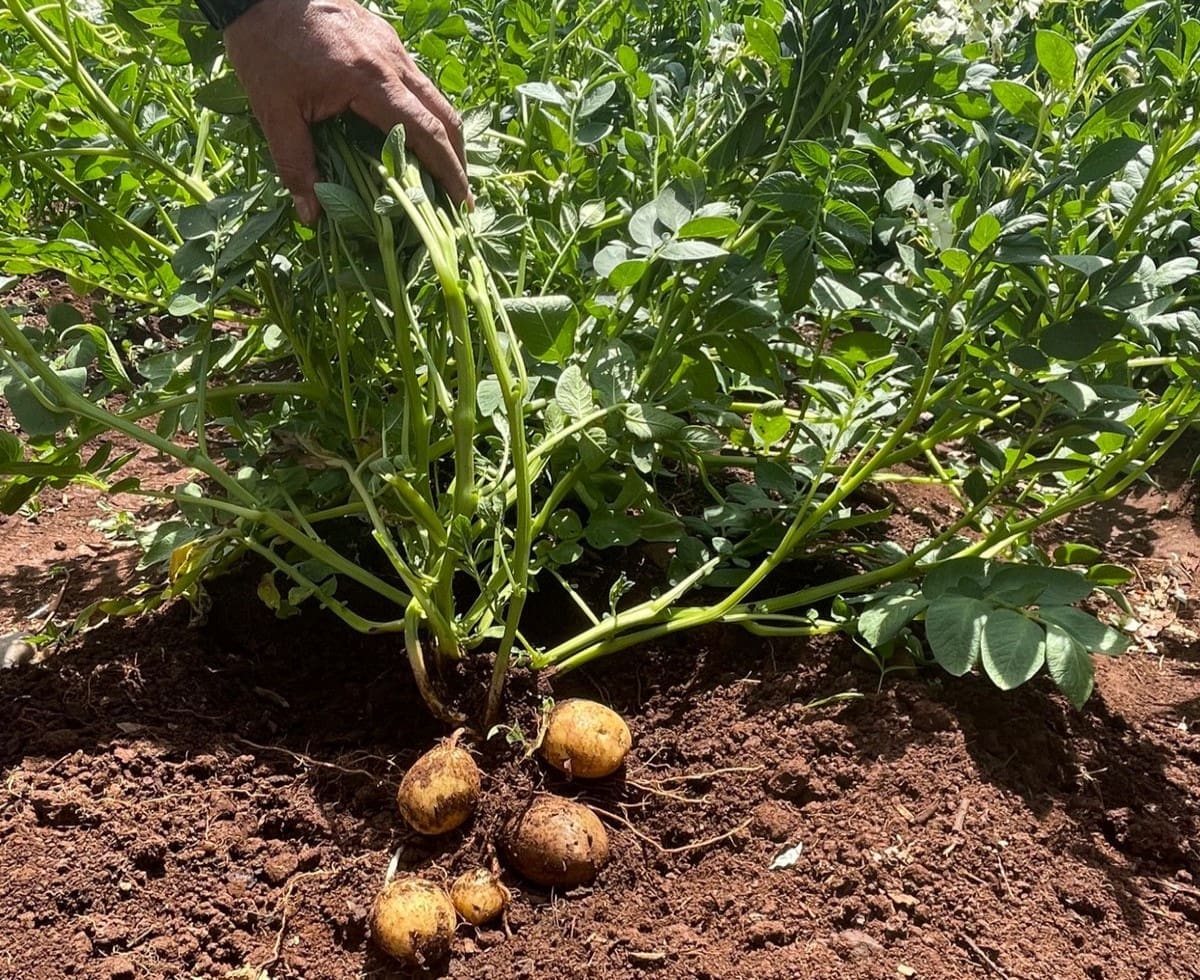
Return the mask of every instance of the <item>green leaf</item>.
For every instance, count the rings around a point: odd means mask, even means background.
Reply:
[[[994,608],[979,599],[948,593],[932,601],[925,614],[926,633],[934,658],[946,671],[955,676],[963,676],[977,663],[981,655],[983,628]]]
[[[97,357],[102,375],[117,391],[130,391],[133,385],[121,360],[120,355],[108,334],[98,326],[87,324],[80,324],[63,332],[62,336],[65,338],[74,332],[80,332],[91,338],[97,349]]]
[[[318,181],[313,188],[323,210],[332,222],[344,231],[354,234],[366,236],[373,234],[370,214],[366,205],[357,193],[339,184]]]
[[[489,419],[493,414],[504,411],[503,392],[499,382],[495,377],[488,377],[479,381],[476,393],[476,403],[481,416]]]
[[[997,100],[1009,114],[1025,122],[1036,125],[1041,110],[1042,102],[1041,97],[1032,89],[1022,83],[1005,79],[993,80],[990,87]]]
[[[1016,605],[1069,605],[1087,598],[1093,592],[1093,585],[1084,575],[1072,569],[1016,564],[1007,564],[996,571],[989,584],[988,598],[998,602],[1004,602]]]
[[[591,89],[582,97],[577,114],[578,118],[583,119],[593,114],[609,102],[616,90],[616,83],[610,79]]]
[[[45,314],[50,327],[57,332],[64,333],[72,327],[84,323],[84,317],[74,306],[68,303],[59,303],[50,307]]]
[[[1085,575],[1089,581],[1101,586],[1119,586],[1128,582],[1134,577],[1134,573],[1131,569],[1117,564],[1107,563],[1100,563],[1090,567]]]
[[[537,359],[545,362],[562,364],[573,351],[575,331],[579,321],[578,313],[570,297],[558,294],[538,297],[507,297],[502,300],[503,307],[524,348]]]
[[[1088,650],[1105,655],[1115,656],[1124,652],[1132,642],[1127,636],[1103,623],[1094,616],[1082,610],[1069,606],[1046,606],[1039,609],[1038,616],[1043,622],[1051,623],[1070,634],[1073,639]]]
[[[778,28],[761,17],[750,16],[745,19],[744,26],[746,43],[749,50],[768,65],[773,67],[779,64],[781,53],[781,48]]]
[[[200,85],[190,96],[196,104],[225,115],[247,114],[250,110],[249,100],[237,77],[232,71]]]
[[[623,413],[626,428],[635,438],[648,441],[661,442],[672,438],[681,432],[685,425],[684,421],[669,412],[651,405],[631,404],[625,407]]]
[[[873,604],[860,615],[857,626],[859,632],[870,646],[875,648],[895,638],[902,628],[928,607],[929,603],[927,599],[918,596],[899,595],[887,597],[880,602]]]
[[[772,413],[761,410],[755,410],[751,417],[751,430],[756,440],[764,447],[770,447],[786,437],[790,430],[791,425],[786,415],[782,413]]]
[[[1093,148],[1080,162],[1076,170],[1075,183],[1087,184],[1108,178],[1122,168],[1146,146],[1142,141],[1125,136],[1121,136],[1107,141]]]
[[[7,463],[21,462],[24,458],[24,445],[18,436],[8,431],[0,430],[0,468]]]
[[[31,390],[22,383],[14,380],[4,387],[3,394],[19,426],[28,436],[35,437],[52,435],[66,426],[73,417],[68,413],[52,412],[46,409]],[[80,367],[67,369],[57,372],[59,378],[78,393],[82,394],[86,382],[87,368]],[[53,403],[55,398],[41,378],[33,380],[32,384]]]
[[[643,259],[635,259],[621,262],[612,269],[607,278],[612,285],[619,289],[631,287],[640,281],[649,267],[649,263]]]
[[[969,243],[976,252],[981,252],[985,250],[999,238],[1001,233],[1001,226],[999,221],[993,214],[985,213],[976,220],[969,239]]]
[[[686,202],[684,193],[673,185],[668,185],[660,193],[654,202],[654,214],[658,222],[673,232],[677,232],[692,216],[692,210]]]
[[[567,108],[567,102],[563,95],[554,85],[543,82],[531,82],[516,85],[517,92],[529,99],[563,108]]]
[[[594,398],[592,388],[585,379],[578,365],[572,364],[565,369],[557,381],[555,391],[555,401],[565,414],[572,419],[579,419],[589,414],[594,409]]]
[[[858,206],[848,201],[840,200],[828,201],[825,207],[825,223],[828,230],[844,242],[848,241],[861,245],[870,245],[872,236],[872,223],[870,217]]]
[[[636,542],[640,536],[639,526],[633,518],[623,514],[597,512],[590,516],[585,527],[584,538],[592,548],[603,549],[613,547],[626,547]]]
[[[980,503],[987,495],[989,488],[986,478],[980,469],[973,467],[963,481],[963,489],[971,503],[976,504]]]
[[[1081,708],[1091,695],[1094,685],[1094,666],[1086,650],[1067,632],[1054,625],[1049,625],[1046,630],[1045,651],[1045,660],[1048,671],[1059,688],[1068,698],[1076,708]]]
[[[397,179],[401,179],[408,165],[406,143],[406,132],[403,124],[397,124],[388,132],[381,155],[381,159],[391,176]]]
[[[698,240],[680,240],[676,239],[668,242],[658,251],[658,255],[668,261],[691,262],[706,261],[727,255],[727,251],[714,243]]]
[[[811,216],[820,203],[821,195],[810,182],[791,171],[780,171],[763,178],[751,193],[751,199],[766,208],[804,217]]]
[[[1058,565],[1094,565],[1104,554],[1102,550],[1090,545],[1074,542],[1058,545],[1053,552],[1053,562]]]
[[[1077,145],[1082,145],[1090,138],[1106,134],[1127,117],[1141,104],[1153,95],[1153,88],[1149,83],[1121,89],[1115,93],[1106,101],[1098,106],[1077,130],[1072,140]]]
[[[929,599],[936,599],[947,594],[962,594],[964,580],[973,586],[972,594],[979,596],[988,580],[989,571],[987,562],[981,558],[970,556],[961,558],[954,558],[935,566],[927,572],[922,582],[922,592]]]
[[[884,356],[892,351],[892,342],[886,337],[873,331],[859,330],[835,337],[830,346],[831,350],[848,363],[855,364],[864,363]]]
[[[1033,677],[1042,666],[1045,659],[1045,633],[1041,626],[1019,613],[1009,609],[996,609],[988,615],[983,625],[981,651],[984,669],[995,684],[1003,690],[1011,690]]]
[[[593,268],[599,277],[608,278],[617,266],[628,260],[630,253],[627,245],[620,241],[610,243],[597,251],[593,259]]]
[[[1129,11],[1108,26],[1094,42],[1085,60],[1085,66],[1090,70],[1100,67],[1099,62],[1120,44],[1142,18],[1148,14],[1167,5],[1165,0],[1153,0]]]
[[[1048,356],[1067,361],[1081,361],[1091,356],[1110,340],[1117,336],[1125,326],[1125,320],[1097,307],[1084,306],[1075,311],[1069,319],[1057,321],[1046,328],[1039,341],[1040,348]]]
[[[715,216],[699,216],[689,220],[678,229],[677,239],[706,238],[718,238],[723,239],[738,232],[740,227],[736,220],[730,217],[713,215]]]
[[[1077,62],[1075,47],[1069,40],[1053,30],[1038,29],[1035,39],[1035,50],[1039,65],[1046,71],[1054,85],[1063,90],[1067,90],[1073,85]]]

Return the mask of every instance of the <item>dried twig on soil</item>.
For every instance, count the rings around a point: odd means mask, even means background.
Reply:
[[[1011,980],[1006,972],[993,960],[973,941],[967,936],[963,934],[959,934],[957,938],[968,947],[973,954],[977,956],[984,965],[994,972],[1004,980]]]

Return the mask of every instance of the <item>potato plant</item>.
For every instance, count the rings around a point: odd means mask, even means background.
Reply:
[[[52,269],[103,298],[89,323],[60,308],[43,331],[0,311],[0,385],[24,437],[0,436],[0,507],[20,509],[43,487],[77,482],[160,497],[124,479],[106,437],[115,433],[177,459],[191,477],[169,494],[178,516],[141,531],[147,562],[165,568],[163,589],[101,604],[100,612],[132,611],[180,594],[203,606],[203,579],[250,553],[270,563],[258,592],[280,616],[316,600],[360,631],[398,634],[429,706],[456,723],[428,661],[494,655],[488,712],[494,721],[511,659],[558,671],[695,626],[726,621],[765,636],[850,631],[880,655],[907,644],[958,674],[981,664],[1002,688],[1025,682],[1043,666],[1076,704],[1092,690],[1091,652],[1118,653],[1124,640],[1076,604],[1121,582],[1120,571],[1086,548],[1041,552],[1034,533],[1076,509],[1114,497],[1140,479],[1199,414],[1196,221],[1200,20],[1168,0],[1053,4],[991,36],[969,19],[930,31],[929,5],[824,0],[694,3],[400,0],[387,10],[437,83],[465,109],[477,211],[456,215],[403,152],[403,133],[375,134],[347,121],[322,128],[321,224],[297,226],[217,43],[190,8],[115,1],[93,22],[58,4],[1,3],[1,267],[10,278]],[[642,544],[668,544],[671,562],[635,603],[622,577],[599,609],[573,575],[585,555]],[[888,487],[909,482],[941,487],[956,513],[912,549],[887,539]],[[553,579],[592,624],[547,646],[525,636],[522,616],[530,591]],[[780,568],[819,555],[847,574],[802,588],[781,585]]]

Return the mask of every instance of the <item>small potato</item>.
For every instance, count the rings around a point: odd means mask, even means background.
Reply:
[[[498,877],[488,870],[481,868],[463,874],[457,878],[451,886],[450,897],[456,909],[463,919],[475,926],[483,925],[499,916],[507,907],[511,894]]]
[[[371,933],[375,942],[385,953],[410,966],[429,968],[445,961],[449,955],[456,925],[455,908],[444,889],[435,884],[416,877],[403,877],[389,882],[376,899],[371,920]]]
[[[586,806],[555,796],[541,796],[536,798],[507,826],[502,843],[504,856],[513,868],[529,880],[542,885],[568,887],[590,882],[610,857],[607,832],[597,816]]]
[[[481,793],[481,778],[479,770],[469,752],[457,746],[453,738],[420,757],[404,776],[397,794],[397,803],[403,817],[419,833],[430,835],[442,834],[457,828],[472,816]]]
[[[608,776],[621,767],[632,743],[630,730],[622,717],[604,705],[584,699],[573,699],[559,703],[551,712],[541,746],[541,753],[550,765],[572,777],[594,779]]]

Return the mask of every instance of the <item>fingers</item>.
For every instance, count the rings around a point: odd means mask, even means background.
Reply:
[[[420,70],[411,56],[397,38],[397,57],[402,68],[402,80],[409,89],[441,122],[450,138],[463,169],[466,170],[465,146],[461,118],[440,90]]]
[[[292,194],[299,218],[306,224],[313,224],[321,213],[314,185],[319,178],[315,156],[315,152],[309,125],[297,109],[279,109],[257,113],[280,179]]]
[[[441,118],[398,78],[389,78],[376,85],[370,86],[350,103],[351,110],[384,132],[388,132],[398,124],[404,124],[407,143],[421,162],[456,204],[473,204],[460,147],[456,145]]]

